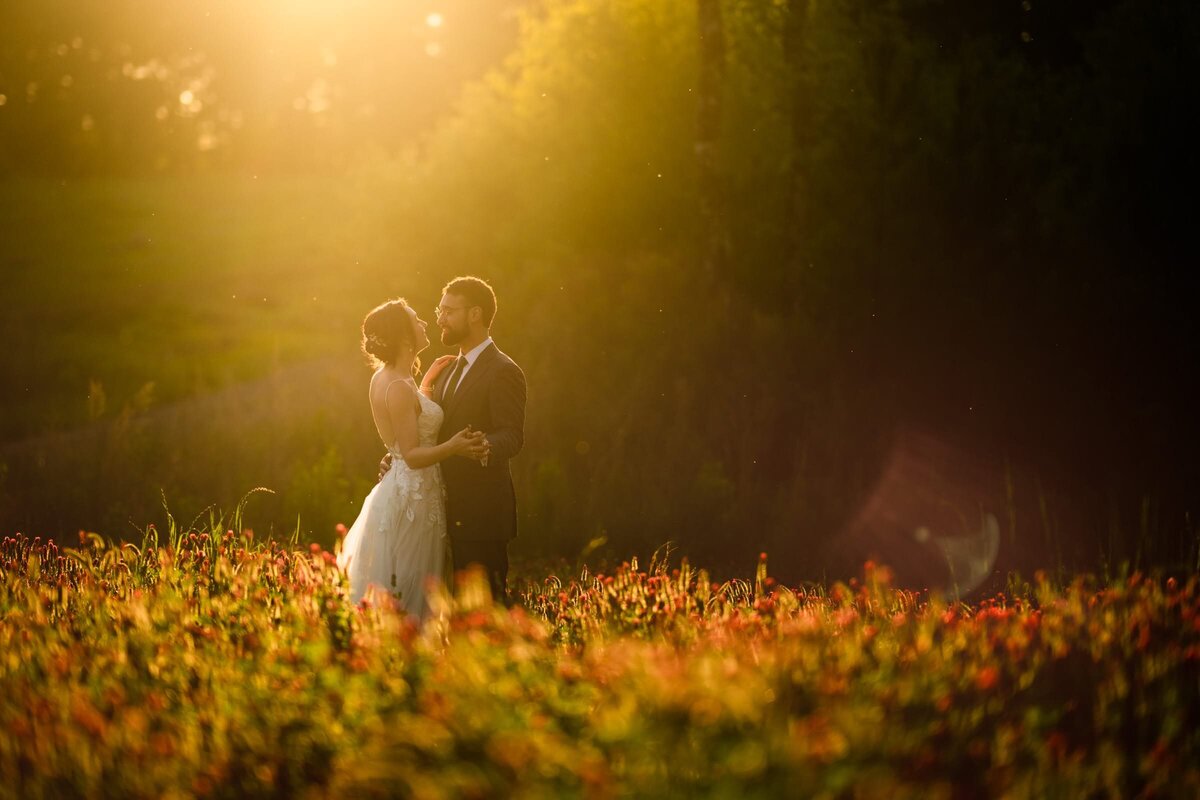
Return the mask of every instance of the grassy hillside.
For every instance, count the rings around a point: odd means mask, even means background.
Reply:
[[[0,439],[11,440],[73,425],[118,410],[150,383],[154,401],[168,401],[260,376],[284,363],[353,350],[356,324],[368,299],[384,296],[392,287],[368,286],[362,276],[384,272],[395,232],[385,237],[368,191],[351,178],[174,177],[167,179],[9,182],[0,187],[6,313],[0,321],[0,337],[8,344],[0,355],[0,381],[14,390],[0,399]],[[396,285],[404,279],[397,264]],[[98,384],[106,400],[96,398]]]
[[[160,515],[163,495],[175,513],[189,517],[212,503],[230,505],[251,486],[267,484],[279,494],[259,507],[265,519],[292,526],[301,513],[303,530],[330,537],[334,522],[351,522],[368,484],[379,449],[360,401],[367,370],[357,350],[358,325],[365,310],[388,296],[404,292],[433,306],[443,275],[422,277],[395,255],[404,249],[403,234],[389,221],[369,183],[349,176],[263,179],[248,176],[60,182],[22,181],[0,185],[4,310],[0,318],[0,449],[0,513],[6,530],[89,528],[127,535]]]

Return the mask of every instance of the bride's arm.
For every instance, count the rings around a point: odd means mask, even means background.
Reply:
[[[385,399],[398,450],[409,468],[418,469],[436,464],[454,455],[460,455],[478,459],[487,449],[483,433],[464,428],[444,443],[426,447],[420,445],[417,424],[417,398],[414,388],[409,383],[399,383],[394,391],[387,392]]]

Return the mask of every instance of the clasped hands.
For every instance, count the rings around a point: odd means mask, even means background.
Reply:
[[[459,455],[469,459],[479,461],[481,465],[486,467],[490,453],[490,444],[483,431],[475,431],[469,424],[448,440],[447,444]]]

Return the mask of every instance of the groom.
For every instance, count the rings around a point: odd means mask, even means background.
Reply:
[[[485,432],[490,451],[482,462],[456,456],[441,463],[446,495],[447,524],[456,570],[475,563],[485,568],[493,597],[502,603],[507,601],[506,581],[508,569],[507,542],[517,535],[516,501],[509,462],[523,448],[526,395],[526,380],[520,367],[494,345],[489,331],[498,306],[491,286],[477,277],[459,277],[446,284],[436,313],[443,345],[458,347],[459,357],[440,372],[435,379],[432,398],[442,406],[445,414],[439,435],[439,444],[466,426]]]

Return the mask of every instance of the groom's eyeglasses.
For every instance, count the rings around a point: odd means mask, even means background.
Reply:
[[[435,318],[440,318],[458,310],[463,310],[467,307],[450,307],[440,306],[435,308],[434,312]]]

